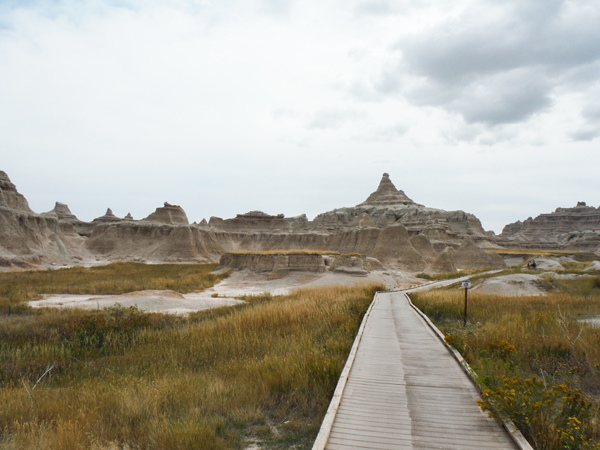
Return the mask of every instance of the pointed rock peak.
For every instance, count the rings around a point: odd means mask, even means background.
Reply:
[[[55,214],[59,219],[64,220],[79,220],[69,209],[68,205],[60,202],[56,202],[54,209],[45,214]]]
[[[72,213],[69,208],[66,204],[60,202],[56,202],[53,211],[54,212],[58,214],[72,215]]]
[[[121,219],[114,215],[111,209],[112,208],[108,208],[105,214],[106,215],[104,215],[93,220],[93,223],[99,223],[116,222],[124,220],[122,219]]]
[[[406,196],[402,190],[398,190],[391,181],[388,173],[384,173],[377,190],[368,197],[366,201],[357,206],[382,206],[405,205],[415,204],[411,199]]]
[[[128,212],[128,213],[125,217],[126,220],[134,220],[131,214],[131,213]]]
[[[395,191],[397,190],[395,186],[390,179],[388,173],[384,173],[381,180],[377,190],[377,192],[386,191]]]

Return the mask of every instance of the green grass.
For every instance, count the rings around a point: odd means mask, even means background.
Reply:
[[[232,307],[202,311],[183,317],[144,313],[134,308],[113,307],[98,311],[44,309],[31,311],[15,300],[12,305],[21,313],[0,314],[0,448],[12,450],[38,448],[62,450],[89,449],[242,449],[253,441],[268,449],[311,448],[362,317],[379,285],[364,285],[359,287],[332,287],[299,291],[284,297],[259,296],[246,298],[247,303]],[[71,279],[68,271],[51,271],[65,280]],[[60,286],[60,282],[51,280],[40,286]],[[14,274],[13,285],[19,287],[19,274]],[[32,274],[22,273],[26,281]],[[39,293],[30,287],[30,295]]]
[[[479,294],[475,291],[469,295],[469,319],[467,327],[463,327],[462,314],[464,303],[464,292],[455,289],[431,291],[411,295],[416,306],[429,316],[446,336],[446,340],[462,354],[478,375],[478,382],[485,393],[482,406],[495,416],[506,414],[511,418],[536,449],[544,450],[600,448],[600,330],[578,320],[600,315],[600,277],[588,277],[575,280],[554,280],[554,289],[545,296],[523,297],[507,297]]]

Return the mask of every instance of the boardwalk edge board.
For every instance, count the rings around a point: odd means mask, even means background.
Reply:
[[[427,324],[459,363],[481,394],[481,390],[476,381],[476,375],[458,351],[447,343],[444,335],[431,321],[422,311],[413,304],[408,294],[404,293],[405,296],[409,304]],[[533,448],[514,424],[508,417],[503,417],[500,422],[518,447],[520,450],[534,450]]]
[[[377,294],[376,292],[374,298],[364,316],[350,352],[343,370],[339,379],[333,396],[327,411],[316,439],[311,450],[324,450],[328,442],[333,425],[349,375],[351,369],[357,352],[360,341],[362,337],[367,320],[377,299]]]

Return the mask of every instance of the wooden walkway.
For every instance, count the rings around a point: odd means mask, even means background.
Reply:
[[[481,411],[477,403],[479,393],[458,363],[431,329],[409,304],[406,295],[400,292],[377,293],[369,316],[333,422],[325,448],[331,450],[364,449],[437,449],[476,450],[518,449],[505,430],[494,420]]]

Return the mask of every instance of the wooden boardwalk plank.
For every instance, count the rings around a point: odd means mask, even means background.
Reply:
[[[518,448],[503,428],[481,411],[476,402],[480,398],[477,390],[457,362],[426,323],[410,306],[402,293],[378,293],[364,327],[364,331],[337,410],[325,449],[333,450],[365,449],[380,450],[422,449],[505,450]]]

